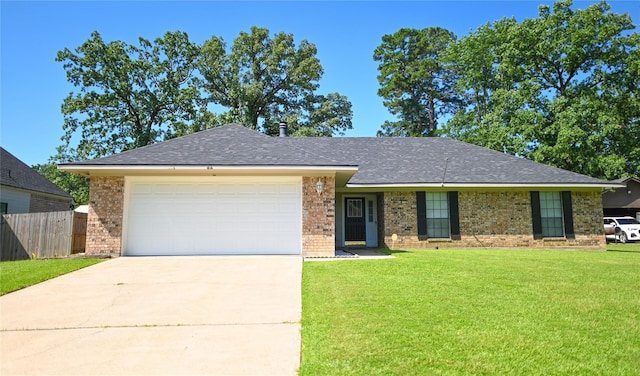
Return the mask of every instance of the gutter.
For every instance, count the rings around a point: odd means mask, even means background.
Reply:
[[[503,184],[493,183],[449,183],[441,182],[439,183],[402,183],[380,184],[347,184],[345,188],[460,188],[464,189],[493,188],[518,188],[522,189],[527,188],[557,189],[562,188],[572,189],[579,188],[594,188],[609,189],[622,188],[627,187],[623,184],[611,183],[605,183],[601,184],[597,183],[577,183],[573,184],[569,183],[507,183]]]
[[[61,170],[86,176],[95,175],[120,175],[143,174],[168,174],[173,173],[194,174],[211,174],[220,173],[227,174],[236,172],[239,173],[254,173],[263,172],[272,174],[275,173],[324,173],[328,172],[335,173],[344,173],[352,175],[358,171],[358,167],[346,165],[340,166],[303,166],[249,165],[238,166],[228,165],[99,165],[61,164],[56,167]]]

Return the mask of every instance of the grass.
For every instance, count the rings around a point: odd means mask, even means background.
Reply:
[[[103,261],[103,259],[48,259],[46,260],[32,260],[10,261],[0,262],[0,296],[44,281]]]
[[[414,250],[397,252],[394,259],[324,262],[305,262],[303,278],[302,355],[300,375],[637,375],[640,362],[640,251],[619,249],[624,252],[448,250]]]
[[[610,251],[635,251],[640,252],[640,242],[637,242],[633,243],[629,242],[624,244],[618,243],[608,243],[607,246],[607,250]]]

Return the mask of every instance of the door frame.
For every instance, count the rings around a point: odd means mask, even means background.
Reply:
[[[351,198],[364,198],[365,229],[366,247],[374,248],[378,246],[378,215],[377,211],[378,209],[377,194],[367,194],[363,193],[359,194],[355,193],[350,193],[348,194],[343,194],[341,197],[342,204],[341,205],[341,242],[340,246],[344,247],[346,243],[345,239],[346,233],[346,199]],[[369,201],[371,201],[373,209],[372,217],[373,221],[369,223]]]

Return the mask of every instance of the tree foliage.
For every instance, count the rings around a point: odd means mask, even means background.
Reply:
[[[316,56],[317,50],[314,44],[304,40],[296,47],[292,34],[278,33],[271,37],[268,29],[252,27],[250,32],[241,32],[229,50],[221,37],[213,37],[205,42],[202,51],[199,67],[204,79],[204,87],[210,103],[227,108],[228,112],[224,114],[225,120],[236,122],[272,135],[278,133],[278,124],[281,119],[287,121],[293,134],[299,131],[306,134],[329,136],[351,129],[351,105],[347,98],[337,93],[332,93],[326,96],[316,93],[323,70]]]
[[[89,200],[89,179],[86,177],[64,171],[58,169],[56,163],[51,161],[44,164],[39,164],[32,166],[35,170],[69,194],[73,197],[73,201],[75,206],[88,204]]]
[[[63,102],[65,154],[88,158],[100,157],[125,150],[151,144],[163,139],[172,133],[172,128],[179,124],[192,122],[197,115],[200,96],[194,73],[200,48],[189,41],[187,34],[182,32],[170,32],[152,42],[140,37],[137,47],[118,41],[106,43],[98,32],[93,32],[90,39],[73,51],[66,48],[58,53],[56,61],[63,62],[69,81],[79,90],[69,94]],[[80,139],[76,149],[71,146],[79,132]]]
[[[384,104],[391,113],[399,117],[399,121],[387,121],[382,127],[384,136],[432,136],[438,127],[439,119],[448,114],[452,114],[461,105],[461,98],[454,89],[457,78],[456,74],[440,56],[456,39],[453,33],[443,28],[432,27],[419,30],[404,28],[393,34],[383,36],[381,45],[377,47],[374,53],[374,60],[380,62],[378,80],[381,86],[377,93],[384,99]]]
[[[64,144],[52,161],[63,162],[100,157],[228,123],[235,122],[269,134],[277,134],[279,121],[289,122],[292,135],[333,136],[351,128],[351,104],[346,97],[336,93],[324,95],[316,93],[323,70],[316,56],[316,47],[304,39],[297,47],[291,34],[279,33],[271,37],[267,29],[253,27],[250,32],[242,32],[228,51],[222,38],[213,37],[201,46],[191,42],[185,32],[169,32],[152,42],[140,37],[137,46],[120,41],[105,42],[97,31],[73,52],[67,48],[58,52],[56,60],[63,63],[68,79],[76,88],[62,103]]]
[[[443,130],[446,135],[466,141],[569,170],[607,179],[640,174],[640,62],[639,55],[640,35],[631,31],[635,28],[629,15],[613,14],[605,1],[581,10],[572,10],[572,1],[558,1],[552,6],[540,6],[539,17],[518,22],[514,19],[503,19],[484,26],[453,44],[444,57],[461,75],[456,87],[466,98],[466,107],[458,111]]]

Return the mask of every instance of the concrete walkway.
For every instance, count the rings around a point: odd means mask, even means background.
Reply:
[[[0,297],[0,375],[295,375],[300,361],[301,278],[302,258],[296,256],[195,256],[191,257],[126,257],[110,260],[4,296]]]

